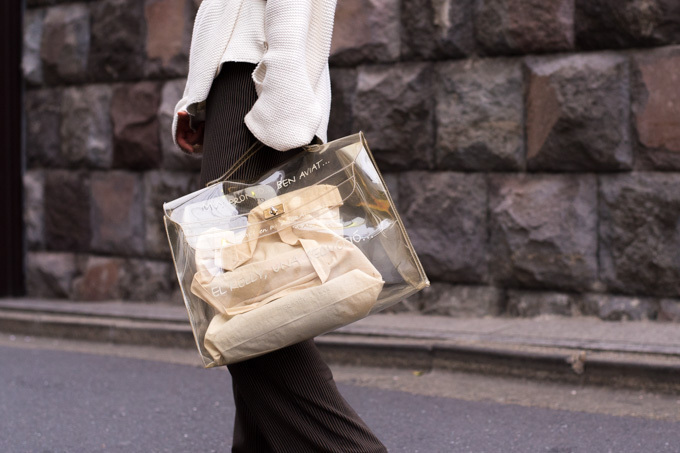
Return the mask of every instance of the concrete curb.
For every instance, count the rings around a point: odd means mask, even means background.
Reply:
[[[46,337],[51,337],[123,344],[137,344],[164,347],[195,347],[195,343],[191,329],[188,325],[180,325],[170,322],[159,322],[58,314],[39,314],[28,312],[7,312],[0,310],[0,331],[11,334],[20,335]]]
[[[623,388],[642,389],[672,393],[680,393],[680,360],[671,360],[665,363],[635,354],[624,355],[585,351],[553,350],[545,347],[538,351],[531,347],[515,349],[500,347],[496,345],[470,345],[450,343],[418,343],[399,341],[342,338],[345,336],[330,334],[318,338],[317,343],[329,362],[357,366],[372,366],[405,368],[414,370],[463,372],[531,379],[556,381],[578,385],[599,385]]]
[[[330,363],[364,366],[392,367],[426,371],[446,371],[476,373],[567,382],[577,385],[592,384],[680,393],[680,357],[663,354],[650,354],[570,348],[559,345],[554,346],[500,343],[481,341],[444,340],[433,338],[414,338],[385,335],[378,332],[372,335],[340,331],[316,338],[319,348]],[[17,335],[51,337],[123,344],[149,345],[163,347],[195,348],[195,342],[185,313],[175,307],[170,310],[163,306],[141,306],[126,311],[124,303],[82,304],[69,305],[58,302],[25,303],[21,304],[2,301],[0,305],[0,331]],[[154,311],[163,313],[159,316],[154,315]]]

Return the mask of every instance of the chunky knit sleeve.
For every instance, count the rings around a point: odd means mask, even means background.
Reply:
[[[175,106],[172,127],[172,137],[175,144],[179,110],[189,112],[195,120],[203,120],[205,112],[200,109],[209,93],[212,82],[233,31],[235,23],[244,0],[203,0],[196,15],[192,35],[189,65],[189,72],[183,96]]]
[[[328,58],[330,50],[336,0],[268,0],[265,13],[266,52],[252,75],[259,98],[245,118],[246,125],[257,138],[265,144],[281,151],[287,150],[308,144],[316,135],[324,141],[330,100],[330,82],[328,68]]]

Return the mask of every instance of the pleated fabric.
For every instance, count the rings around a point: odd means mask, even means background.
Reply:
[[[214,81],[206,101],[206,114],[202,162],[200,178],[201,187],[225,173],[257,140],[245,125],[244,118],[258,98],[251,75],[256,65],[249,63],[239,63],[229,62],[224,64],[220,73]],[[265,146],[229,179],[246,181],[259,176],[291,157],[301,150],[297,149],[284,152]]]
[[[313,453],[323,452],[362,453],[387,452],[385,447],[339,393],[330,369],[323,360],[312,339],[246,361],[229,365],[236,409],[232,453],[266,453],[270,452]],[[223,174],[256,140],[245,125],[243,119],[258,97],[251,76],[255,65],[248,63],[230,63],[225,64],[214,82],[207,100],[203,158],[200,179],[203,185]],[[265,146],[231,178],[247,180],[261,175],[299,151],[281,152]]]
[[[386,452],[387,450],[340,394],[333,379],[332,373],[321,357],[313,340],[308,340],[256,358],[228,366],[232,378],[237,415],[235,420],[232,452],[279,452],[302,453],[334,452],[341,453],[363,453]]]

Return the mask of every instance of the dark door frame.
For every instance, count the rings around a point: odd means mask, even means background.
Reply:
[[[24,0],[2,0],[0,8],[0,63],[3,67],[0,71],[0,87],[3,100],[0,104],[0,182],[0,296],[19,296],[25,294],[24,273],[24,257],[25,253],[22,210],[23,188],[22,180],[23,168],[23,83],[21,70],[22,36]]]

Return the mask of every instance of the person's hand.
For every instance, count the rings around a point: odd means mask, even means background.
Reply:
[[[204,136],[204,122],[198,123],[195,130],[191,128],[190,121],[190,116],[188,112],[180,111],[178,113],[178,117],[176,135],[176,140],[179,146],[187,153],[198,153],[202,151],[202,148]]]

